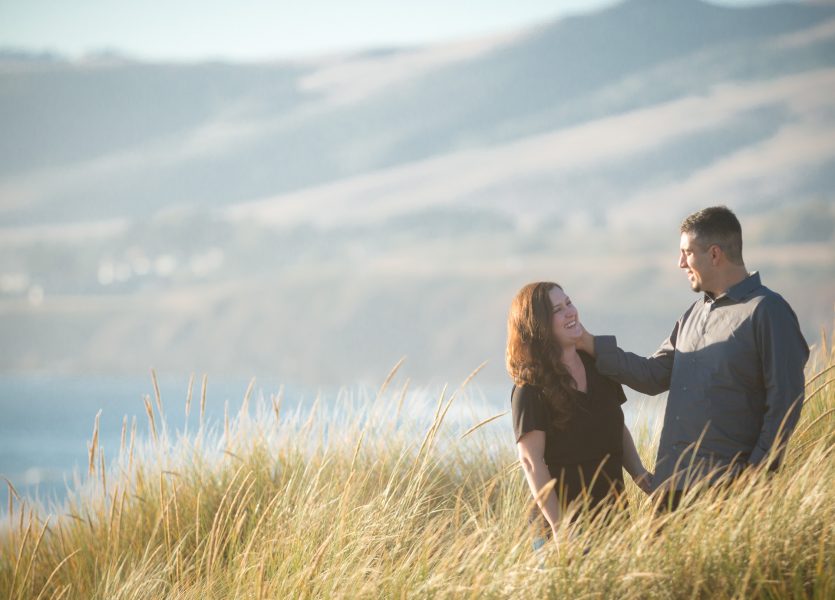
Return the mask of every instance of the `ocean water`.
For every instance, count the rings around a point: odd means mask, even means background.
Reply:
[[[114,459],[119,452],[123,419],[127,415],[129,432],[132,419],[136,419],[137,438],[148,437],[149,427],[143,398],[148,394],[157,412],[151,377],[137,378],[44,376],[0,376],[0,475],[8,480],[21,495],[42,500],[61,499],[66,496],[67,486],[75,486],[74,475],[86,473],[88,461],[88,445],[92,437],[96,415],[100,410],[99,445],[104,449],[105,459]],[[195,429],[199,419],[201,383],[195,380],[189,420],[184,413],[189,381],[187,377],[160,377],[159,384],[166,422],[175,430],[182,431],[188,425]],[[215,380],[209,378],[206,397],[206,422],[222,424],[226,405],[233,416],[240,409],[249,381],[231,378]],[[283,405],[289,409],[313,401],[318,391],[285,386]],[[283,385],[277,381],[256,382],[253,401],[260,395],[277,394]],[[0,493],[3,508],[8,504],[8,486],[4,481]]]
[[[61,502],[86,474],[88,462],[88,445],[92,437],[96,415],[100,410],[99,443],[108,462],[117,457],[120,447],[123,418],[128,418],[128,435],[134,417],[139,440],[151,436],[143,399],[148,395],[157,413],[151,377],[117,377],[6,375],[0,377],[0,476],[13,485],[18,494],[49,505]],[[250,398],[251,414],[255,414],[258,404],[269,406],[271,396],[282,394],[281,414],[303,418],[318,400],[319,409],[333,417],[344,407],[356,407],[371,402],[376,394],[376,388],[359,384],[349,387],[313,389],[285,383],[277,379],[258,378]],[[510,385],[480,386],[473,384],[453,404],[444,425],[463,431],[486,418],[509,410]],[[175,439],[179,434],[198,429],[201,383],[196,377],[189,418],[184,414],[189,377],[160,377],[159,385],[169,437]],[[242,378],[210,378],[207,385],[205,423],[211,428],[222,429],[225,411],[232,417],[238,414],[250,380]],[[431,423],[443,385],[428,385],[421,388],[411,386],[403,416],[418,434]],[[663,410],[657,402],[634,398],[623,407],[629,427],[653,430]],[[501,439],[506,429],[508,444],[512,444],[510,416],[506,414],[489,425]],[[6,481],[0,480],[0,513],[7,512],[9,490]],[[397,397],[398,384],[395,380],[389,394]]]

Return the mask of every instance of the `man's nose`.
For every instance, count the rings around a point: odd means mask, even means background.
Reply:
[[[686,259],[683,253],[680,253],[679,257],[678,266],[681,268],[686,268],[687,266]]]

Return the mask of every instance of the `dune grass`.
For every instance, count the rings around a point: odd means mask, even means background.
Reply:
[[[532,504],[505,423],[496,421],[465,433],[448,426],[444,418],[461,393],[441,395],[432,424],[422,431],[409,424],[406,390],[384,384],[376,399],[335,416],[316,410],[305,416],[282,415],[280,398],[249,415],[249,389],[241,412],[216,432],[203,427],[191,434],[173,434],[170,425],[160,422],[162,399],[146,403],[152,434],[143,444],[125,427],[122,449],[108,470],[95,433],[90,446],[89,479],[60,509],[44,510],[14,498],[0,541],[0,599],[81,598],[111,599],[318,598],[835,598],[835,414],[835,357],[823,343],[809,372],[806,404],[783,469],[770,477],[758,472],[739,480],[724,494],[710,491],[687,497],[680,511],[659,518],[634,485],[628,482],[629,506],[604,524],[582,518],[560,539],[535,553],[525,515]],[[658,432],[640,431],[637,436],[642,456],[651,459]]]

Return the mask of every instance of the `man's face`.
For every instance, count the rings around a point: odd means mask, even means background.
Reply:
[[[680,245],[680,254],[679,267],[685,270],[692,290],[696,292],[711,291],[707,286],[711,278],[713,267],[710,252],[710,247],[702,248],[693,238],[690,233],[682,233]]]

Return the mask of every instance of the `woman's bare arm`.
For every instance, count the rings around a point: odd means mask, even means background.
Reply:
[[[523,435],[517,443],[517,447],[521,464],[525,473],[528,484],[534,498],[538,498],[540,490],[550,482],[552,478],[544,459],[545,443],[545,432],[538,430],[534,430]],[[561,518],[561,513],[555,491],[551,490],[544,498],[539,498],[537,504],[542,511],[555,534]]]
[[[623,465],[626,470],[640,489],[646,493],[650,493],[652,488],[651,475],[644,466],[638,453],[629,429],[624,424],[622,437]]]

